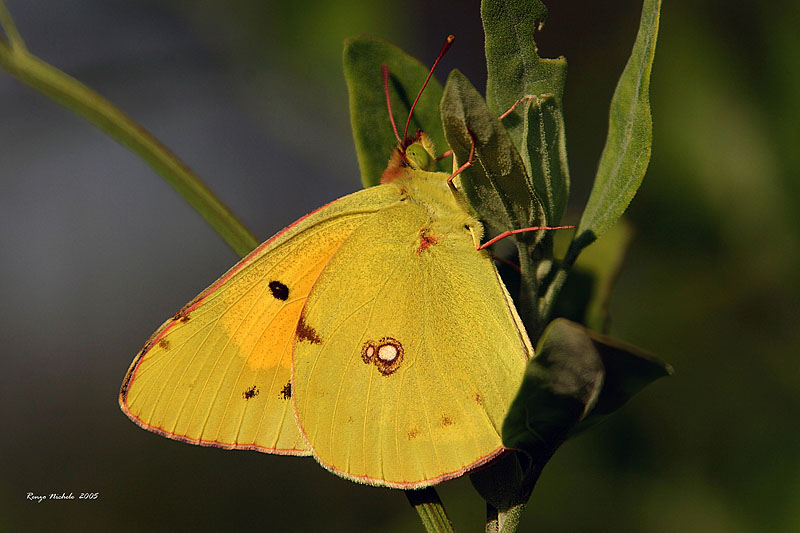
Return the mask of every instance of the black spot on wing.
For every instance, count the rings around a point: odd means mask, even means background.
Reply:
[[[284,283],[274,280],[269,282],[268,286],[271,292],[273,297],[279,300],[284,301],[288,299],[289,295],[289,289]]]
[[[242,393],[242,395],[245,400],[249,400],[253,398],[258,395],[260,391],[259,390],[256,385],[253,385],[253,386],[249,388]]]
[[[282,389],[280,393],[282,399],[287,400],[291,398],[292,394],[291,382],[287,382],[285,386]]]
[[[190,318],[189,317],[189,310],[192,306],[194,302],[197,298],[191,302],[187,304],[176,313],[172,318],[172,320],[176,321],[180,320],[182,322],[188,322]]]

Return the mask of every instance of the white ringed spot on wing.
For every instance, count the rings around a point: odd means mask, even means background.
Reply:
[[[362,347],[361,354],[362,361],[366,364],[374,364],[378,371],[384,376],[389,376],[395,373],[400,367],[403,361],[404,355],[404,349],[402,343],[395,338],[386,336],[377,341],[369,340],[364,343]]]

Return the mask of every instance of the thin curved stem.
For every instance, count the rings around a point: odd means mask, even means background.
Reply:
[[[14,77],[84,118],[138,155],[154,169],[163,179],[179,192],[218,233],[239,256],[244,256],[258,245],[259,241],[180,159],[140,125],[100,95],[77,80],[41,60],[28,52],[4,3],[0,0],[0,24],[6,37],[0,36],[0,67]]]
[[[2,1],[0,0],[0,26],[5,35],[5,39],[1,33],[0,36],[0,48],[20,49],[25,50],[26,48],[24,43],[8,10]],[[6,53],[4,51],[0,53]]]

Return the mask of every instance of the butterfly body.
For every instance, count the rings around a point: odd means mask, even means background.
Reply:
[[[477,250],[484,227],[448,189],[447,175],[409,168],[398,171],[390,182],[345,196],[302,218],[252,252],[157,330],[131,365],[119,396],[123,411],[142,427],[172,438],[197,444],[298,455],[313,455],[325,467],[349,479],[382,486],[416,489],[455,477],[503,452],[499,428],[533,351],[512,302],[486,250]]]

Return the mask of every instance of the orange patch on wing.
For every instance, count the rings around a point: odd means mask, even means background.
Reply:
[[[291,333],[296,329],[304,301],[299,300],[285,305],[272,317],[269,328],[259,335],[253,346],[247,350],[248,355],[247,364],[254,368],[269,368],[277,365],[288,370],[291,364]]]

